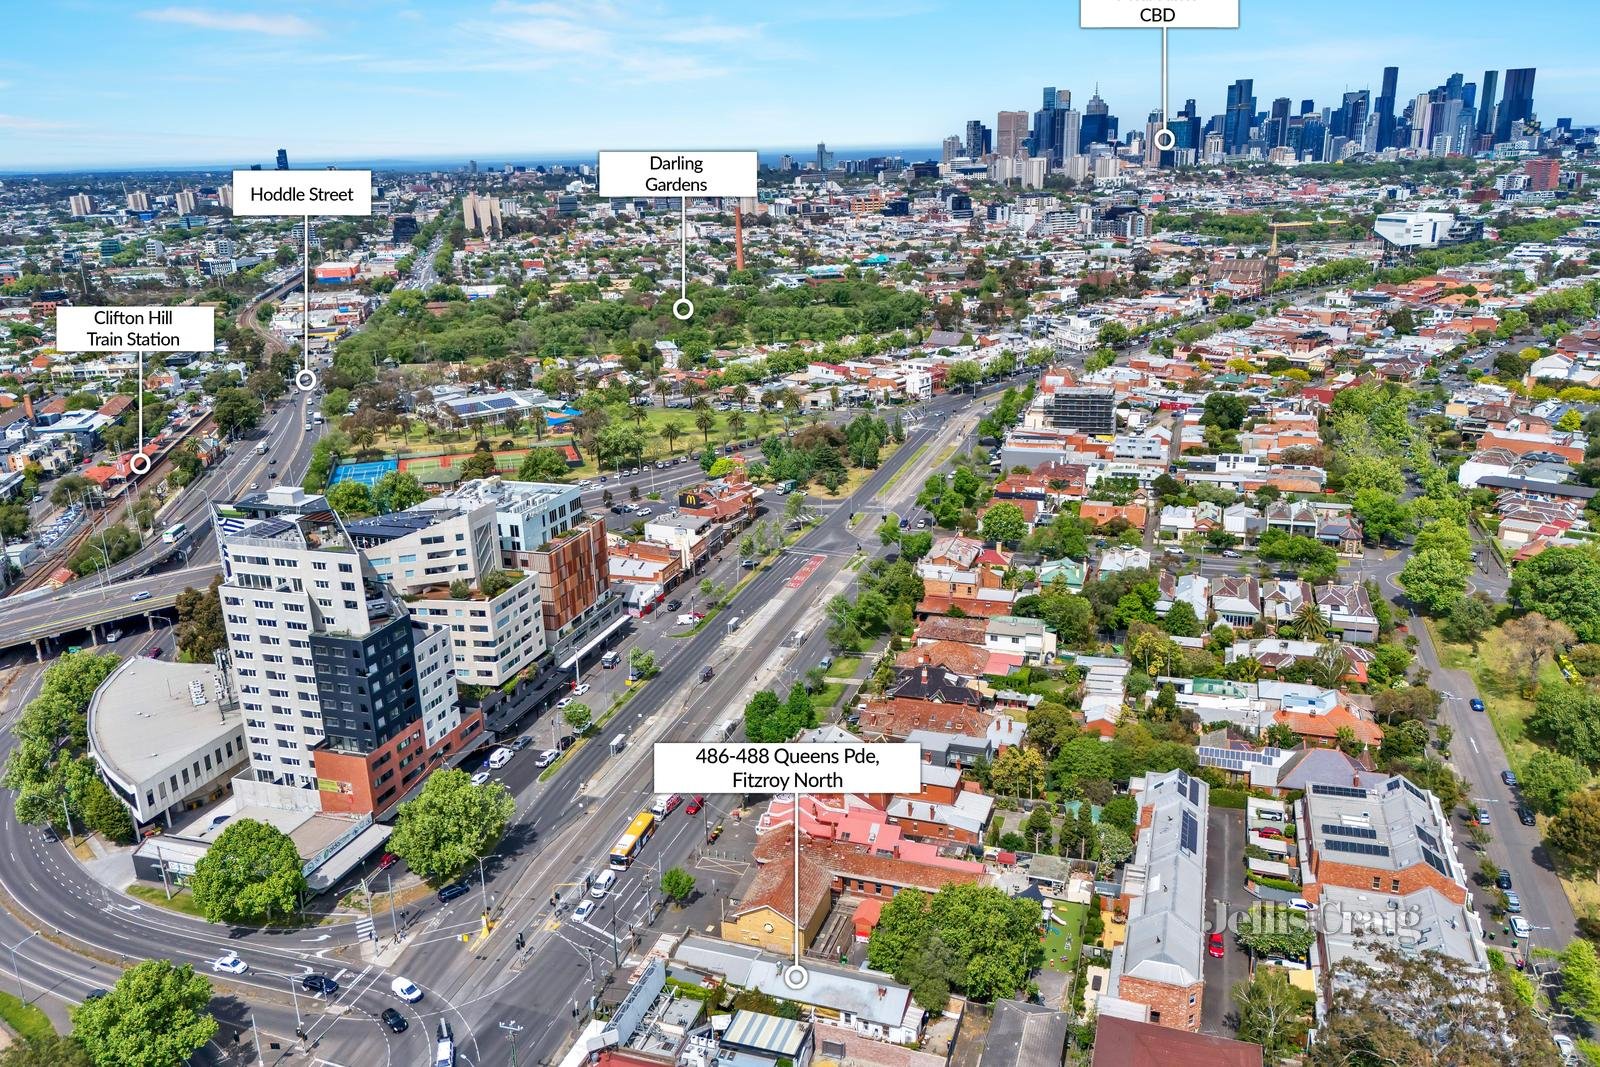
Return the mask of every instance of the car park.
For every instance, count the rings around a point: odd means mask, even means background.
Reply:
[[[439,890],[437,895],[440,903],[447,903],[469,892],[470,884],[464,880],[446,885]]]
[[[235,953],[231,952],[212,961],[211,968],[214,972],[241,975],[248,972],[249,966]]]
[[[396,976],[391,983],[391,992],[398,998],[408,1003],[415,1003],[423,999],[423,992],[416,984],[401,976]]]
[[[390,1031],[397,1034],[405,1032],[408,1028],[408,1023],[402,1013],[392,1007],[387,1007],[380,1013],[380,1020]]]

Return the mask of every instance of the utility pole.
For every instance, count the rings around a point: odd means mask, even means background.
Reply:
[[[264,1064],[264,1059],[261,1050],[259,1039],[259,1033],[253,1013],[250,1016],[250,1023],[256,1052],[257,1062]]]
[[[392,934],[395,940],[398,941],[398,925],[395,913],[395,903],[392,888],[392,875],[386,871],[386,893],[388,897],[392,928]]]
[[[506,1032],[511,1052],[510,1061],[511,1067],[516,1067],[516,1035],[524,1029],[513,1020],[499,1022],[499,1027]]]

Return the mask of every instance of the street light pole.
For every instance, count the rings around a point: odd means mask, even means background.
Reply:
[[[477,859],[480,876],[480,886],[482,891],[484,912],[487,915],[490,909],[488,892],[482,857],[480,855]]]
[[[499,1027],[506,1032],[511,1051],[510,1060],[511,1067],[516,1067],[516,1035],[524,1029],[513,1020],[499,1022]]]
[[[17,951],[30,939],[39,935],[39,931],[35,930],[31,932],[13,946],[9,946],[14,974],[17,983],[19,1000],[26,1004],[26,996],[20,976],[17,959]]]
[[[298,995],[296,990],[294,976],[285,976],[290,988],[296,1016],[296,1028],[297,1034],[302,1028],[302,1021],[298,1004]]]

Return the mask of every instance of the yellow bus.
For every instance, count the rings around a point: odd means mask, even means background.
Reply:
[[[613,869],[622,870],[628,869],[642,847],[649,839],[654,830],[656,819],[654,815],[647,811],[638,814],[612,848],[609,858],[609,864]]]

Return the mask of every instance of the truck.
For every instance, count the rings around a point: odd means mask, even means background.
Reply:
[[[616,667],[620,661],[620,654],[613,650],[605,653],[600,660],[602,669],[611,669]]]
[[[268,446],[266,442],[259,442],[255,448],[255,453],[259,455],[265,455],[268,451]]]
[[[781,496],[794,492],[797,488],[798,484],[797,480],[790,479],[782,482],[777,486],[776,493]]]

